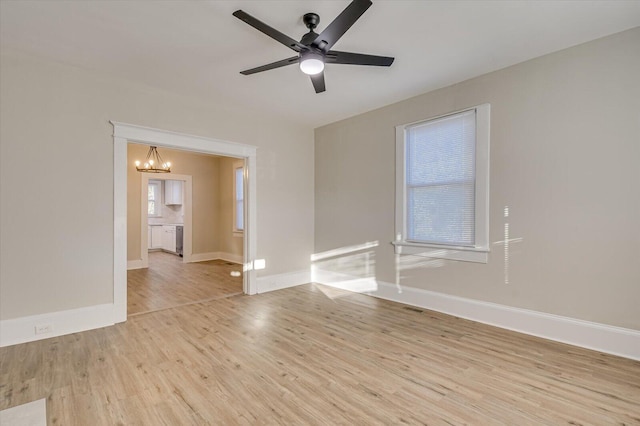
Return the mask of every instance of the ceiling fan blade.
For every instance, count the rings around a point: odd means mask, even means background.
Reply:
[[[369,0],[353,0],[334,20],[318,36],[312,43],[313,46],[327,52],[356,21],[373,3]]]
[[[380,56],[365,54],[347,52],[335,51],[332,50],[328,52],[325,58],[326,63],[346,64],[359,65],[382,66],[390,66],[394,61],[393,57]]]
[[[266,35],[297,52],[308,48],[297,41],[282,33],[266,24],[241,10],[234,11],[233,15]]]
[[[269,70],[285,66],[299,62],[299,57],[297,56],[288,58],[268,64],[239,72],[244,75],[249,75]]]
[[[314,75],[310,75],[311,80],[315,89],[316,93],[320,93],[325,91],[326,90],[324,77],[324,72],[320,72],[320,73]]]

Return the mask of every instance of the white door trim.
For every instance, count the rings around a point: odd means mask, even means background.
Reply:
[[[147,173],[142,173],[141,186],[141,251],[140,255],[141,263],[141,268],[148,268],[148,222],[147,205],[148,201],[146,197],[149,180],[175,180],[184,182],[184,219],[183,228],[184,232],[183,237],[183,263],[188,263],[192,261],[192,176],[171,173],[169,174],[158,174],[151,176]]]
[[[244,276],[243,289],[246,294],[257,294],[256,275],[252,265],[257,253],[256,164],[257,147],[243,144],[202,137],[111,121],[114,128],[113,138],[114,144],[114,264],[113,268],[114,278],[114,323],[125,322],[127,317],[127,143],[131,142],[186,150],[196,152],[240,158],[245,159],[245,221],[244,244]]]

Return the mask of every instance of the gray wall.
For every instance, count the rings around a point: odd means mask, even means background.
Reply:
[[[377,280],[464,297],[640,330],[640,115],[640,29],[635,29],[545,56],[317,129],[315,133],[315,251],[320,252],[370,241],[380,242],[368,262]],[[491,103],[490,224],[491,254],[487,265],[406,256],[396,260],[390,241],[394,239],[394,126],[485,103]],[[509,244],[508,285],[505,281],[504,223],[509,222],[510,237],[523,239]],[[347,264],[335,261],[320,267],[349,269]],[[509,206],[509,219],[504,218],[504,207]],[[362,265],[354,265],[352,269],[359,273]]]
[[[266,269],[257,272],[261,276],[308,269],[313,246],[313,132],[309,129],[267,114],[235,109],[216,99],[206,103],[118,80],[113,77],[23,55],[3,49],[0,64],[0,222],[2,232],[0,263],[0,320],[109,303],[113,301],[113,129],[110,120],[180,132],[258,146],[257,166],[258,258],[266,258]]]

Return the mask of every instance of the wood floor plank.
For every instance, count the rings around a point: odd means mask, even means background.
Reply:
[[[127,322],[115,326],[0,349],[0,410],[46,397],[48,422],[53,425],[114,425],[299,424],[312,425],[337,424],[407,424],[550,425],[563,424],[604,425],[613,424],[640,425],[640,362],[540,339],[454,317],[357,294],[331,291],[312,284],[249,297],[242,295],[180,306],[130,317]]]

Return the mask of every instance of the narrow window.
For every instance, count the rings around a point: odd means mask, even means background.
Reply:
[[[235,166],[234,169],[234,197],[235,201],[234,208],[234,232],[242,233],[244,229],[244,184],[243,186],[244,179],[243,166]]]
[[[148,217],[161,217],[161,181],[150,180],[148,184]]]

